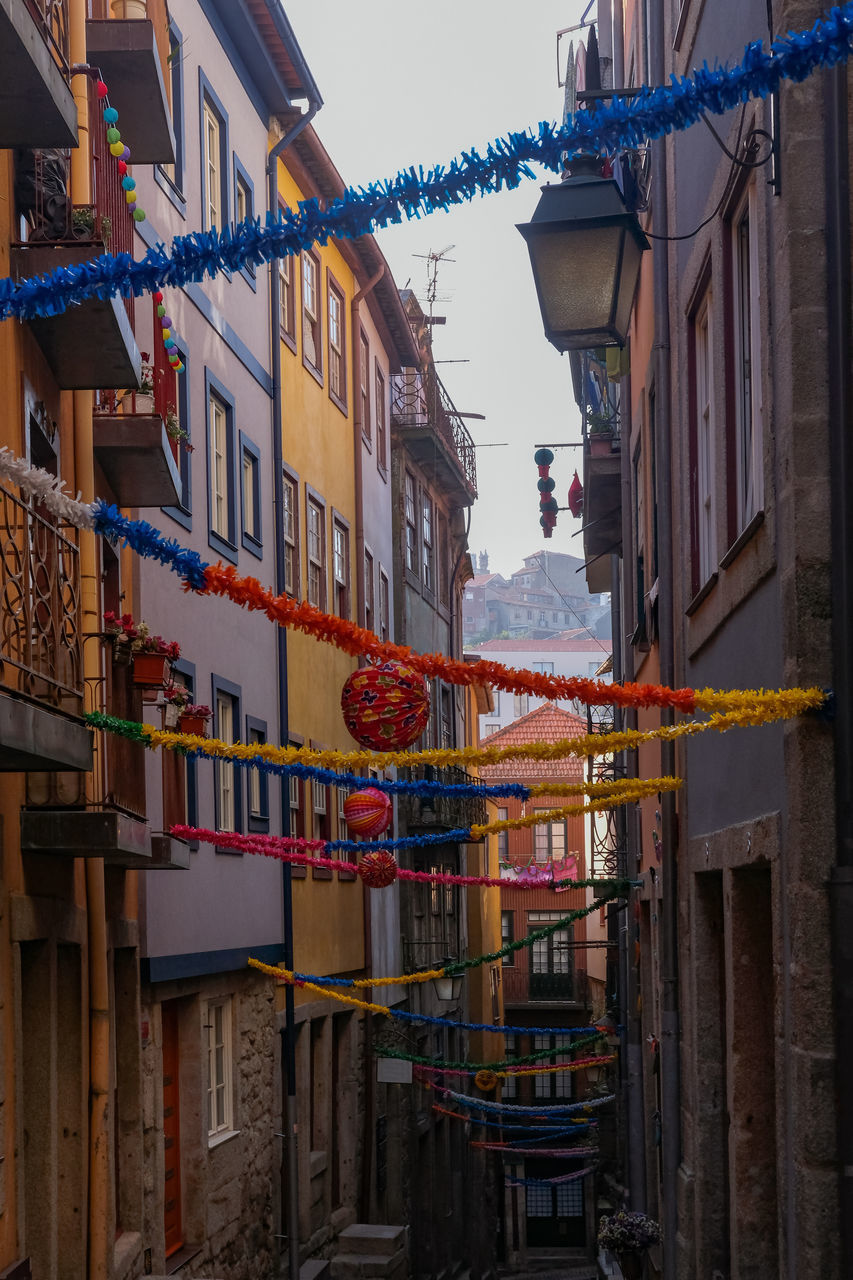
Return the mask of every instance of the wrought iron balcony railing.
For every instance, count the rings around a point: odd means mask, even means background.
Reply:
[[[477,489],[475,446],[469,433],[435,370],[431,367],[425,372],[410,368],[393,378],[392,422],[400,428],[430,428],[438,435],[457,462],[472,497],[476,497]]]
[[[0,483],[0,685],[19,694],[76,715],[83,713],[83,680],[79,616],[80,600],[78,547],[48,513],[32,501],[22,499],[12,487]]]
[[[461,797],[451,795],[440,795],[426,799],[401,795],[400,802],[407,825],[438,830],[462,828],[486,822],[486,805],[483,796]],[[439,782],[445,785],[481,785],[478,779],[463,769],[454,766],[442,767],[423,765],[405,771],[410,780],[425,780]]]
[[[25,0],[26,6],[63,73],[68,76],[70,69],[69,0]]]

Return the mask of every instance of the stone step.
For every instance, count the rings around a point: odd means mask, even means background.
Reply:
[[[406,1250],[400,1249],[394,1255],[359,1253],[338,1253],[331,1261],[331,1275],[334,1280],[397,1280],[406,1275],[407,1269]]]
[[[406,1247],[406,1227],[399,1225],[353,1223],[343,1230],[338,1237],[338,1247],[341,1253],[381,1255],[390,1255]]]

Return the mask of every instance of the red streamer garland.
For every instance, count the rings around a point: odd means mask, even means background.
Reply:
[[[417,654],[408,646],[381,641],[370,631],[348,620],[328,615],[306,602],[297,603],[285,595],[277,596],[253,578],[240,575],[234,566],[220,564],[206,566],[204,573],[207,593],[226,597],[251,611],[262,611],[271,621],[300,631],[332,644],[346,653],[381,661],[401,660],[428,677],[439,677],[458,686],[489,684],[505,691],[531,694],[552,700],[579,700],[588,705],[611,705],[641,707],[670,707],[687,714],[695,712],[695,694],[692,688],[671,689],[657,685],[632,683],[614,684],[578,677],[549,676],[523,669],[510,671],[500,663],[483,660],[473,663],[460,662],[438,654]]]

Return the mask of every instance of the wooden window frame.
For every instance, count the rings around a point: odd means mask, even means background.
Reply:
[[[379,578],[378,619],[379,629],[377,633],[380,639],[384,641],[390,638],[391,625],[390,614],[390,577],[379,564]]]
[[[207,1100],[208,1145],[212,1146],[235,1132],[234,1085],[233,1004],[231,996],[206,1002],[206,1026],[208,1034]],[[221,1021],[222,1035],[222,1076],[215,1069],[217,1043],[215,1039],[216,1025],[215,1012],[218,1008],[224,1010]],[[218,1088],[222,1089],[224,1103],[222,1124],[214,1123],[215,1096]]]
[[[306,600],[325,613],[327,608],[328,594],[328,567],[326,521],[326,506],[324,500],[311,487],[305,484],[305,530],[306,552]],[[311,509],[319,511],[320,549],[319,558],[312,555]],[[312,567],[319,569],[318,578],[320,588],[319,597],[312,599],[311,582]]]
[[[263,558],[261,472],[261,455],[259,449],[244,432],[239,431],[240,470],[241,532],[242,546],[259,559]],[[252,491],[252,510],[247,511],[246,490],[247,460],[251,476],[250,483]],[[252,528],[247,527],[251,517]]]
[[[349,619],[351,615],[351,565],[350,542],[350,524],[333,507],[332,514],[332,578],[334,594],[333,606],[335,615],[343,619]],[[338,541],[339,535],[343,543],[342,565],[343,577],[339,573],[339,562]]]
[[[364,444],[370,451],[373,447],[371,403],[371,362],[369,341],[364,329],[360,328],[359,332],[358,389],[358,399],[359,425]]]
[[[303,250],[300,261],[301,279],[300,303],[302,340],[302,360],[305,367],[312,373],[319,383],[323,386],[323,335],[321,289],[322,271],[319,257],[310,250]],[[309,279],[313,279],[313,304],[316,309],[315,316],[308,307],[306,291]],[[311,332],[311,344],[317,359],[317,363],[312,362],[309,355],[309,344],[306,340],[306,330]],[[311,268],[310,274],[307,267],[310,262]]]
[[[289,510],[292,517],[292,536],[288,536],[287,523],[288,507],[283,503],[282,519],[285,549],[284,556],[284,571],[286,584],[289,558],[292,565],[292,578],[291,587],[285,586],[286,594],[295,599],[301,599],[300,532],[300,489],[299,476],[287,467],[283,467],[283,495],[288,492],[292,494],[292,505]]]
[[[377,468],[383,479],[387,481],[388,473],[388,415],[387,392],[387,380],[377,358],[375,365],[374,374],[374,392],[375,404],[374,409],[376,452]]]
[[[328,267],[326,273],[327,339],[328,392],[331,400],[344,415],[348,415],[347,342],[346,301],[344,290]],[[337,345],[333,341],[334,326],[333,321],[334,303],[339,307],[339,341]],[[336,367],[339,386],[334,387]]]
[[[258,769],[246,769],[247,779],[246,811],[248,831],[265,833],[269,831],[270,821],[268,774]],[[246,743],[268,743],[268,729],[266,721],[246,714]],[[256,790],[258,802],[257,811],[253,807],[253,790]]]

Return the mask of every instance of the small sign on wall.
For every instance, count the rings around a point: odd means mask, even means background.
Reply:
[[[412,1062],[400,1059],[379,1057],[377,1061],[377,1081],[381,1083],[412,1083]]]

